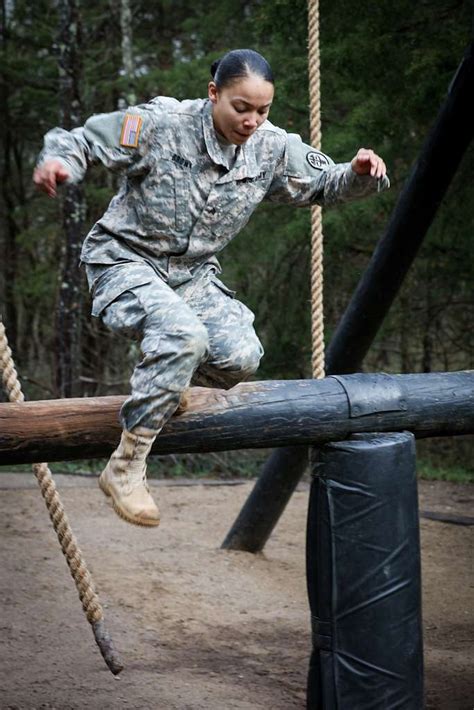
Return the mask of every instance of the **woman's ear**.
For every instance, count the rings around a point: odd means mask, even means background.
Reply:
[[[216,85],[214,81],[210,81],[208,85],[208,96],[212,103],[217,103],[218,95],[218,90]]]

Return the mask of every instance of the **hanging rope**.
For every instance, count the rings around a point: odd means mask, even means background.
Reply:
[[[111,640],[105,628],[103,618],[103,611],[98,596],[95,591],[92,579],[72,531],[54,482],[49,468],[46,463],[33,464],[33,469],[64,555],[77,588],[82,605],[87,618],[92,627],[96,641],[107,665],[114,675],[118,674],[123,667],[116,654]],[[10,402],[19,403],[24,402],[24,397],[14,364],[3,323],[0,315],[0,366],[4,389]]]
[[[322,211],[320,206],[315,205],[311,209],[311,295],[312,331],[312,373],[314,378],[323,378],[325,374],[324,353],[324,323],[323,300],[323,248]],[[319,16],[319,0],[308,0],[308,52],[310,107],[310,139],[311,145],[320,150],[321,146],[320,86]]]

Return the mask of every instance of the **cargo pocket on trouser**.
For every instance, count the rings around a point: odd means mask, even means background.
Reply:
[[[131,290],[126,290],[116,296],[115,299],[106,305],[101,312],[100,317],[104,325],[115,333],[137,340],[141,340],[143,333],[143,325],[146,314],[142,308],[136,293],[138,286]]]
[[[136,338],[140,336],[144,315],[145,315],[136,296],[133,291],[152,282],[154,278],[158,278],[150,267],[145,264],[132,262],[115,265],[92,265],[87,268],[88,279],[91,284],[92,306],[92,316],[99,317],[106,326],[115,332],[127,337]]]
[[[122,294],[127,291],[133,291],[134,288],[151,283],[155,278],[159,278],[155,273],[152,268],[144,264],[134,262],[125,264],[113,265],[109,267],[105,267],[99,272],[99,276],[93,281],[91,289],[92,301],[92,316],[104,318],[104,312],[106,308]],[[88,279],[90,273],[88,269]]]

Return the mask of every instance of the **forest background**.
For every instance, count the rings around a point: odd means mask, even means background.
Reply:
[[[109,333],[90,313],[90,301],[83,272],[77,266],[82,238],[104,211],[121,178],[94,166],[81,186],[63,189],[56,202],[35,191],[30,177],[46,131],[58,124],[70,129],[94,113],[111,111],[161,95],[189,98],[205,96],[211,62],[232,47],[254,47],[268,58],[276,74],[276,97],[270,118],[274,123],[309,140],[307,49],[307,5],[303,0],[250,0],[190,1],[94,0],[2,0],[0,84],[1,191],[0,196],[0,309],[27,398],[126,394],[131,369],[139,354],[137,345]],[[382,196],[324,211],[325,259],[325,338],[328,343],[395,205],[470,40],[472,23],[469,3],[460,1],[320,0],[323,150],[338,162],[350,160],[360,146],[371,147],[386,161],[393,188]],[[407,373],[474,368],[472,239],[474,223],[473,150],[467,152],[400,293],[364,363],[364,370]],[[256,314],[256,326],[266,351],[258,379],[310,377],[310,210],[261,205],[244,230],[221,256],[224,280]],[[468,468],[472,459],[472,438],[425,446],[425,454],[437,463]]]

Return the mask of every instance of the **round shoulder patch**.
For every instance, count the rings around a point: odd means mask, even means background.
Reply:
[[[310,166],[316,169],[320,170],[329,165],[329,161],[327,157],[322,153],[318,151],[311,151],[306,154],[306,159]]]

